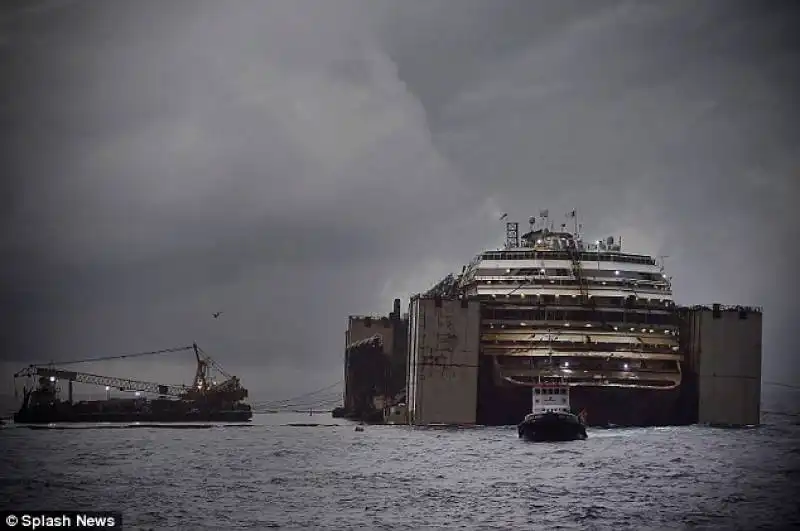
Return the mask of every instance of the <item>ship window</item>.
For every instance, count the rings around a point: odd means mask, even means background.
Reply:
[[[534,390],[536,395],[539,395],[540,393],[540,389],[536,389]]]

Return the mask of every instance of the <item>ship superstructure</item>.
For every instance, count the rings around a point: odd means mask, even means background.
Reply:
[[[610,237],[584,242],[576,221],[574,230],[567,230],[566,223],[556,230],[543,210],[539,219],[531,218],[529,231],[520,236],[518,222],[506,222],[506,242],[503,248],[480,253],[456,280],[456,290],[465,296],[481,300],[481,354],[492,358],[496,374],[507,383],[530,387],[543,378],[565,378],[571,386],[602,387],[623,387],[660,390],[676,389],[681,383],[681,355],[678,343],[679,322],[673,302],[671,281],[660,262],[650,255],[628,252],[623,249],[621,238]],[[575,219],[575,211],[567,215]]]

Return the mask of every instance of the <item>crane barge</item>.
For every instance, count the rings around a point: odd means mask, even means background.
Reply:
[[[62,362],[60,367],[49,365],[31,365],[15,374],[15,378],[27,378],[35,382],[33,386],[23,388],[23,404],[13,418],[17,424],[42,424],[62,422],[216,422],[250,421],[252,417],[251,406],[243,402],[248,394],[238,378],[227,373],[195,343],[190,346],[133,354]],[[67,365],[177,352],[194,351],[197,366],[192,385],[167,385],[158,383],[99,375],[63,368]],[[102,401],[73,401],[73,386],[74,382],[106,387],[107,399]],[[111,389],[135,392],[135,399],[111,399],[108,395]],[[59,382],[68,382],[68,399],[61,401]],[[212,376],[212,368],[226,379],[218,383]],[[158,398],[149,398],[141,393],[157,394]]]

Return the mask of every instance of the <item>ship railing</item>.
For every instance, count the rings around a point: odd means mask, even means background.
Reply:
[[[528,358],[534,358],[538,359],[555,357],[561,359],[586,359],[593,360],[612,359],[621,361],[627,359],[638,361],[681,361],[687,356],[680,351],[660,352],[610,351],[592,351],[584,350],[562,351],[555,351],[548,348],[512,348],[487,344],[481,344],[481,356],[488,356],[494,358],[504,357],[521,359]]]
[[[535,246],[532,250],[515,250],[507,249],[488,251],[484,252],[482,256],[482,260],[494,261],[515,260],[570,260],[569,254],[566,249],[562,250],[537,250]],[[656,260],[649,256],[618,252],[588,252],[583,249],[580,253],[580,260],[587,262],[603,262],[635,264],[657,266]]]
[[[496,373],[502,380],[515,385],[534,386],[544,377],[559,377],[565,379],[569,386],[641,388],[659,390],[670,390],[679,387],[682,381],[682,367],[680,362],[676,363],[675,371],[626,371],[594,370],[581,375],[566,374],[561,371],[556,372],[546,369],[525,369],[504,367],[495,356],[493,363]],[[508,374],[511,373],[518,377],[527,376],[530,380],[520,380]],[[639,374],[645,375],[640,379]]]
[[[622,354],[626,353],[639,354],[665,354],[676,355],[681,353],[674,350],[678,343],[658,345],[635,346],[625,343],[601,343],[589,345],[579,342],[571,342],[561,341],[557,345],[548,341],[529,342],[525,345],[511,339],[506,343],[496,343],[491,340],[483,341],[485,346],[490,347],[494,350],[499,350],[505,348],[515,353],[551,352],[556,356],[566,352],[571,355],[576,352],[585,354],[596,353],[605,353]]]
[[[570,387],[608,387],[631,388],[659,390],[670,390],[675,389],[681,385],[681,376],[676,374],[675,378],[660,380],[645,380],[639,381],[628,379],[617,378],[603,379],[570,379],[566,385]],[[517,386],[534,387],[539,385],[536,378],[526,379],[522,379],[512,376],[502,375],[501,379],[510,384]]]
[[[634,314],[626,314],[628,321],[622,321],[622,315],[606,314],[600,313],[604,310],[564,305],[551,310],[537,305],[528,307],[514,305],[510,307],[482,307],[482,330],[506,329],[504,325],[509,325],[508,331],[516,331],[523,334],[533,334],[550,333],[554,335],[567,334],[579,334],[583,331],[601,335],[617,335],[632,336],[641,330],[643,334],[659,334],[671,329],[667,335],[677,332],[681,323],[679,319],[669,314],[660,313],[652,315]],[[623,313],[616,308],[608,308],[619,314]],[[644,322],[649,317],[651,322]]]
[[[732,312],[739,312],[743,311],[751,313],[763,313],[763,307],[759,306],[729,305],[703,305],[681,306],[677,309],[683,311],[687,310],[692,311],[702,310],[711,311],[717,309],[721,311]]]
[[[523,299],[530,301],[529,306],[570,309],[587,308],[591,307],[580,303],[569,294],[526,294],[515,290],[504,293],[497,293],[493,294],[481,293],[476,296],[476,300],[494,304],[502,304],[507,301],[512,301],[515,308],[522,305],[518,303]],[[612,303],[606,302],[609,298],[589,294],[597,307],[624,308],[631,310],[652,310],[671,311],[676,308],[674,302],[671,298],[641,297],[635,300],[631,294],[630,300],[618,298]],[[672,296],[670,292],[665,292],[661,295]]]
[[[580,288],[579,284],[573,277],[563,276],[549,276],[542,274],[540,275],[483,276],[473,280],[473,284],[477,284],[486,289],[493,287],[505,287],[518,289],[525,286],[534,287],[567,287]],[[671,286],[668,282],[661,280],[638,280],[585,276],[584,280],[588,290],[599,291],[638,291],[643,293],[656,292],[660,294],[664,292],[671,293]]]

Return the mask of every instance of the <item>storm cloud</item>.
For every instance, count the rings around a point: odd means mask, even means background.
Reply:
[[[719,302],[765,306],[765,380],[800,382],[799,342],[791,331],[797,311],[796,250],[800,155],[797,9],[788,2],[629,2],[331,1],[143,2],[53,1],[9,2],[0,13],[0,136],[5,197],[1,245],[4,327],[1,352],[7,372],[32,361],[84,358],[198,343],[259,396],[283,396],[340,380],[347,314],[388,312],[393,297],[408,298],[503,239],[500,212],[523,222],[546,207],[554,216],[577,208],[587,237],[622,235],[626,248],[665,256],[680,304]],[[141,364],[137,376],[180,382],[190,376],[191,364],[162,360]]]

